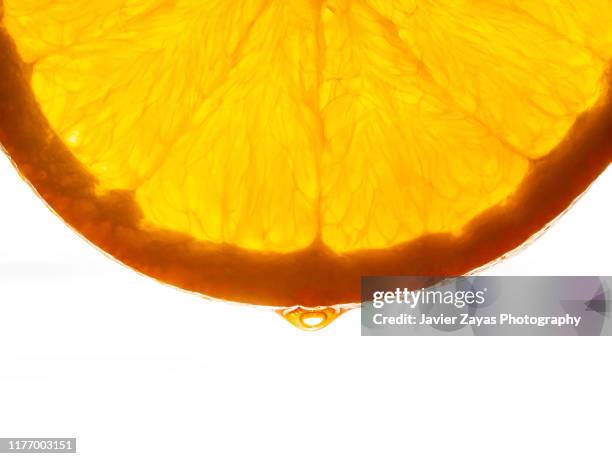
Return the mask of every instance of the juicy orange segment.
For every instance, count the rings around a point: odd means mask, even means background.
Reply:
[[[538,164],[568,138],[579,117],[606,104],[609,84],[607,72],[612,54],[612,8],[606,0],[215,0],[4,0],[3,24],[31,76],[29,87],[51,129],[95,182],[94,199],[103,199],[118,192],[129,192],[141,214],[135,227],[142,232],[168,231],[189,236],[200,244],[245,249],[254,253],[292,255],[318,245],[338,257],[368,250],[390,250],[436,233],[462,238],[479,215],[510,203]]]

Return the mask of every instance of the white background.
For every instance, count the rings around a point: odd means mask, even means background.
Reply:
[[[207,301],[148,279],[110,260],[71,231],[23,183],[4,156],[0,155],[0,437],[78,437],[79,455],[86,458],[268,458],[335,457],[494,458],[538,457],[609,458],[612,368],[611,338],[360,338],[359,311],[351,311],[322,332],[302,333],[271,312]],[[612,170],[608,170],[570,212],[534,243],[511,258],[486,270],[486,274],[523,274],[612,275],[611,232]]]

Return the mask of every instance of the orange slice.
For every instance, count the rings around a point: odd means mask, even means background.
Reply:
[[[254,304],[321,306],[358,301],[361,275],[456,275],[466,273],[504,255],[531,237],[567,208],[609,164],[612,156],[612,110],[608,70],[612,53],[612,8],[606,0],[332,0],[63,0],[3,0],[0,36],[0,141],[23,176],[67,223],[119,261],[159,280],[212,297]]]

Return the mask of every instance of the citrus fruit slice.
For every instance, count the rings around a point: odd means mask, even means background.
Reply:
[[[612,113],[608,73],[612,49],[612,7],[607,0],[227,0],[3,0],[0,36],[0,141],[23,176],[67,223],[119,261],[159,280],[212,297],[254,304],[322,306],[358,301],[361,275],[456,275],[466,273],[504,255],[538,232],[568,207],[609,164],[612,154]]]

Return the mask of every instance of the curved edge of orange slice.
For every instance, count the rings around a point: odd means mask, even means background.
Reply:
[[[548,156],[532,162],[527,177],[513,195],[504,202],[482,213],[469,224],[460,235],[432,234],[384,250],[362,250],[339,255],[317,242],[307,249],[287,254],[255,252],[228,245],[205,243],[185,235],[168,231],[150,231],[139,228],[140,212],[130,192],[113,192],[100,197],[94,193],[95,179],[85,170],[51,129],[36,102],[28,84],[30,71],[20,59],[12,41],[4,29],[0,29],[0,143],[22,176],[65,222],[115,259],[142,273],[174,286],[215,298],[245,303],[275,306],[322,306],[359,302],[361,277],[367,275],[391,275],[451,276],[465,274],[501,257],[522,244],[545,227],[573,203],[606,168],[612,160],[612,97],[580,116],[563,142]]]

